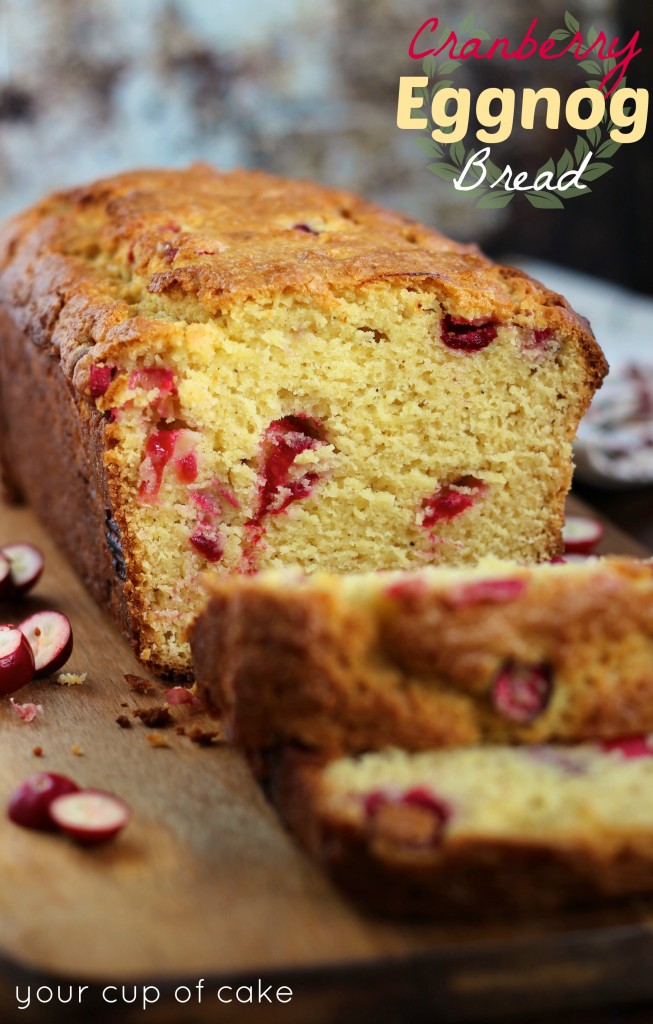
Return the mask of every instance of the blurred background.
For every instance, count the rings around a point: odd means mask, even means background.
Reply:
[[[98,0],[0,0],[0,217],[24,206],[49,190],[138,165],[178,165],[200,158],[224,167],[244,165],[347,187],[434,225],[458,239],[478,241],[492,256],[519,262],[569,298],[590,320],[613,366],[613,380],[581,430],[578,465],[589,496],[653,544],[653,491],[641,486],[653,482],[653,310],[651,266],[653,153],[650,132],[637,144],[622,146],[611,160],[615,169],[592,182],[592,195],[568,201],[564,210],[537,210],[520,198],[501,210],[481,210],[429,172],[415,134],[395,127],[399,75],[422,73],[406,52],[412,35],[426,18],[435,15],[454,28],[473,9],[480,27],[518,43],[533,17],[539,18],[538,39],[563,25],[568,5],[585,34],[591,25],[625,41],[639,28],[643,52],[629,68],[628,86],[652,88],[653,5],[627,0],[488,0],[481,5],[463,5],[457,0]],[[571,58],[549,64],[547,83],[542,82],[540,62],[470,62],[456,73],[456,85],[471,87],[556,85],[564,95],[583,84],[587,76]],[[543,129],[515,136],[493,152],[494,162],[532,171],[573,144],[576,133]]]

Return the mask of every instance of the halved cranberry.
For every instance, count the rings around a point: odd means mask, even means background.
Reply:
[[[89,393],[92,398],[98,398],[105,394],[110,384],[115,367],[103,365],[94,365],[90,367],[89,376]]]
[[[537,718],[546,708],[551,698],[553,687],[550,668],[545,665],[532,665],[521,664],[515,661],[509,661],[499,673],[494,683],[491,694],[492,702],[497,713],[507,720],[520,724],[526,724]]]
[[[65,664],[71,656],[73,648],[73,634],[69,619],[62,612],[43,610],[34,613],[19,624],[18,628],[25,637],[31,648],[34,660],[34,677],[39,678],[51,675]]]
[[[497,335],[498,320],[480,318],[469,321],[457,316],[445,315],[442,321],[441,334],[443,343],[451,349],[468,353],[478,352],[488,347]]]
[[[260,489],[256,520],[266,515],[278,515],[292,503],[308,496],[318,479],[318,474],[310,471],[293,478],[290,471],[298,455],[308,450],[313,450],[325,443],[323,431],[319,424],[304,414],[288,416],[272,422],[265,432],[261,448],[263,463],[261,472],[262,482]]]
[[[442,486],[430,497],[423,500],[422,507],[424,515],[420,525],[425,528],[429,528],[441,520],[451,520],[471,507],[487,490],[486,485],[480,480],[472,476],[464,476],[453,482]],[[465,493],[457,488],[462,488],[473,493]]]
[[[143,500],[151,500],[155,498],[161,487],[164,472],[166,466],[174,454],[175,445],[180,434],[180,430],[169,430],[157,429],[150,434],[145,445],[145,456],[141,467],[142,479],[138,494],[139,498]]]
[[[131,810],[124,801],[112,794],[103,791],[87,789],[60,795],[51,802],[49,809],[50,816],[55,826],[75,841],[87,845],[95,845],[109,841],[125,828],[131,817]]]
[[[157,244],[157,254],[159,255],[169,263],[172,263],[176,257],[179,251],[179,246],[174,245],[168,241],[164,241]]]
[[[225,485],[221,484],[215,484],[220,495],[233,509],[240,509],[240,504],[233,490]]]
[[[451,809],[446,802],[439,798],[429,789],[420,786],[401,792],[379,789],[369,792],[364,798],[363,804],[365,813],[376,831],[381,831],[389,835],[407,845],[418,847],[433,847],[439,845],[443,837],[444,829],[452,814]]]
[[[555,331],[551,328],[522,328],[520,331],[520,344],[521,352],[537,362],[540,362],[555,351],[556,347],[555,340]]]
[[[39,548],[28,542],[15,542],[0,547],[0,594],[4,590],[23,595],[30,591],[40,578],[44,567],[44,554]],[[3,585],[5,578],[5,561],[8,566],[8,584]]]
[[[11,821],[26,828],[44,831],[53,831],[56,827],[50,815],[50,808],[55,799],[63,795],[78,792],[79,788],[75,782],[67,777],[54,773],[39,773],[20,784],[13,792],[10,798],[7,813]]]
[[[218,517],[221,511],[218,501],[209,493],[200,490],[191,492],[191,497],[196,506],[203,512],[210,516]]]
[[[401,601],[409,601],[424,596],[428,590],[426,582],[423,578],[409,576],[406,578],[402,578],[386,587],[385,594],[389,597]]]
[[[526,580],[517,578],[506,578],[502,579],[482,580],[477,582],[461,584],[453,587],[445,597],[446,602],[453,607],[462,607],[484,603],[506,603],[512,601],[522,594],[526,587]]]
[[[562,534],[565,554],[591,554],[602,539],[605,531],[603,524],[598,520],[592,517],[577,515],[567,515]]]
[[[177,390],[174,371],[168,368],[162,367],[143,367],[132,372],[129,379],[129,387],[132,389],[142,388],[145,390],[152,390],[156,389],[164,393],[177,394]]]
[[[601,749],[605,752],[619,752],[627,759],[653,756],[653,746],[650,744],[648,735],[639,735],[637,736],[607,740],[601,744]]]
[[[192,483],[197,479],[198,471],[197,457],[194,451],[190,451],[175,460],[175,466],[178,478],[182,483]]]
[[[224,542],[216,526],[206,522],[202,522],[197,527],[189,539],[190,544],[202,555],[210,562],[216,562],[220,560],[224,553]]]

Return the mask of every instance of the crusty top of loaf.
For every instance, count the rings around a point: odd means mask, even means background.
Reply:
[[[199,316],[215,315],[250,298],[265,302],[283,293],[293,293],[315,303],[328,304],[329,297],[373,283],[429,288],[460,316],[509,318],[522,311],[531,317],[546,306],[545,324],[577,338],[585,351],[589,380],[596,387],[608,369],[586,321],[574,314],[565,300],[516,270],[497,266],[472,246],[455,243],[434,230],[376,206],[348,192],[252,171],[221,172],[203,163],[185,169],[134,171],[99,181],[87,187],[56,193],[9,221],[0,232],[0,300],[10,308],[15,320],[37,343],[58,349],[64,370],[81,391],[86,389],[89,365],[116,344],[127,345],[166,333],[170,319],[188,319],[189,303]],[[156,301],[169,317],[155,318],[150,310]]]

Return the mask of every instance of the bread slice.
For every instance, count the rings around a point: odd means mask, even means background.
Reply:
[[[425,918],[488,917],[504,922],[508,913],[537,913],[653,891],[653,748],[645,737],[596,745],[511,747],[491,746],[412,754],[396,750],[337,760],[325,766],[308,756],[287,753],[270,766],[273,799],[300,840],[357,902],[376,912]]]
[[[622,557],[576,563],[527,567],[491,561],[470,568],[429,568],[413,573],[373,573],[344,576],[287,572],[208,580],[209,604],[195,626],[192,642],[196,677],[209,699],[222,714],[230,734],[252,753],[293,742],[332,756],[398,746],[411,750],[489,742],[539,743],[550,740],[576,741],[653,730],[653,565]]]
[[[409,569],[432,563],[473,563],[487,553],[535,562],[558,553],[573,435],[607,366],[588,326],[562,299],[518,271],[496,266],[476,250],[343,192],[247,171],[223,173],[200,164],[182,171],[134,171],[51,197],[9,222],[0,235],[0,397],[3,461],[14,489],[32,503],[100,602],[121,620],[141,658],[153,669],[185,675],[190,667],[185,631],[203,600],[197,576],[209,566],[222,575],[297,564],[307,570]]]

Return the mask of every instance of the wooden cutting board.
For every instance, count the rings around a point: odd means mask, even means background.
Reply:
[[[75,649],[67,670],[89,674],[83,686],[63,687],[43,680],[20,692],[19,700],[40,702],[44,710],[33,723],[22,723],[6,699],[0,700],[0,808],[18,782],[39,770],[64,772],[85,786],[106,788],[123,797],[134,810],[133,822],[115,844],[86,851],[57,836],[29,833],[0,816],[0,1002],[2,1020],[71,1021],[97,1019],[143,1020],[142,985],[150,985],[147,1020],[260,1020],[319,1024],[326,1021],[491,1020],[512,1013],[653,997],[653,908],[641,901],[607,913],[598,911],[518,924],[503,920],[485,928],[400,925],[369,919],[354,911],[294,845],[259,792],[238,752],[220,743],[203,748],[171,729],[158,733],[169,746],[153,749],[147,736],[156,732],[135,719],[130,729],[119,728],[116,717],[164,701],[163,684],[154,682],[151,696],[133,694],[123,673],[144,675],[122,638],[96,607],[28,510],[0,508],[0,543],[30,539],[46,551],[46,570],[34,597],[0,611],[0,621],[17,621],[41,606],[64,610],[74,625]],[[292,1001],[254,1006],[217,1001],[218,985],[257,984],[259,977],[267,984],[292,988]],[[67,1005],[36,1003],[36,986],[61,984],[64,999],[70,983],[90,986]],[[637,544],[609,526],[602,550],[645,555]],[[175,987],[186,983],[192,991],[186,1008],[175,1000]],[[101,996],[104,985],[118,985],[118,1003],[112,1006]],[[138,1001],[126,1006],[119,995],[123,984]],[[22,1001],[32,992],[29,1011],[18,1010],[16,985]],[[187,708],[176,708],[179,724],[189,721]],[[203,999],[198,1003],[196,983],[204,978]]]

